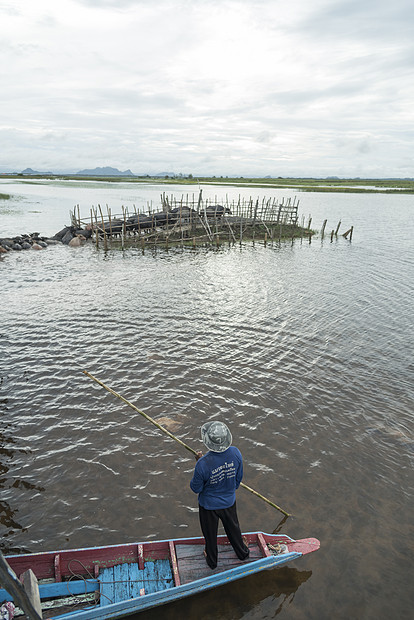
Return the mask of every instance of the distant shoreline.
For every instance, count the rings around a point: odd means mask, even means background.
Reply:
[[[53,174],[44,175],[26,174],[11,174],[1,173],[0,179],[12,179],[18,181],[35,182],[45,180],[69,180],[83,182],[88,181],[114,183],[147,183],[163,185],[167,184],[186,185],[194,185],[201,184],[208,185],[246,187],[278,189],[292,189],[303,192],[359,193],[414,194],[414,179],[364,179],[358,178],[342,179],[329,177],[324,179],[308,178],[254,178],[232,177],[182,177],[168,176],[164,177],[138,176],[98,176],[86,175],[88,176]]]

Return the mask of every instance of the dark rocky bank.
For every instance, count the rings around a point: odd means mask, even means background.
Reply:
[[[0,238],[0,254],[5,254],[11,251],[38,250],[46,249],[48,246],[60,244],[68,245],[72,247],[80,247],[92,234],[91,228],[87,227],[83,229],[79,229],[73,226],[67,226],[51,237],[41,236],[38,232],[20,235],[12,237]]]

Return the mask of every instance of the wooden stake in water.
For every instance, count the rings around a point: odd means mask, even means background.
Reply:
[[[350,240],[352,240],[353,227],[353,225],[350,229],[345,232],[342,236],[347,239],[349,234],[350,236]]]
[[[95,231],[96,248],[98,249],[99,245],[99,239],[98,224],[97,213],[96,209],[94,209],[95,221],[96,226]]]
[[[121,249],[123,250],[125,249],[126,229],[126,213],[123,205],[122,204],[123,221],[121,239]]]
[[[129,401],[116,392],[85,370],[81,371],[88,377],[112,394],[118,398],[149,421],[165,434],[177,442],[183,447],[189,451],[195,456],[198,456],[198,452],[182,441],[148,415],[139,409]],[[292,516],[270,500],[242,482],[240,486],[247,490],[287,516]]]
[[[104,239],[104,249],[106,252],[107,248],[107,239],[104,222],[103,215],[100,204],[98,204],[98,206],[101,218],[102,227]]]

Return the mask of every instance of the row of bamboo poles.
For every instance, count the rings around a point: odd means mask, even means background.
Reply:
[[[154,222],[152,227],[139,227],[132,230],[128,228],[128,218],[145,214],[149,217],[157,211],[152,204],[147,204],[147,212],[137,210],[134,204],[132,213],[128,207],[122,206],[122,214],[114,215],[106,204],[106,220],[99,204],[90,208],[90,217],[87,221],[81,218],[79,204],[71,214],[72,224],[79,229],[86,226],[92,230],[97,249],[102,242],[106,250],[114,236],[111,223],[117,222],[117,229],[122,250],[133,239],[140,242],[143,248],[148,244],[161,244],[168,248],[169,243],[195,246],[201,243],[214,243],[219,246],[224,236],[230,243],[241,242],[247,238],[254,241],[257,233],[261,232],[264,242],[292,238],[308,236],[310,243],[314,231],[311,230],[311,215],[306,223],[303,215],[299,224],[298,210],[299,202],[296,198],[279,201],[275,198],[261,200],[241,197],[229,201],[227,195],[225,201],[202,200],[202,189],[198,197],[182,196],[180,200],[173,196],[168,197],[164,192],[161,196],[162,211],[167,214],[176,208],[179,216],[176,222],[158,228]],[[213,218],[205,216],[205,211],[219,204],[232,214]],[[341,222],[331,231],[331,241],[337,236]],[[352,239],[353,227],[342,236]],[[327,220],[325,219],[320,236],[324,237]]]
[[[202,199],[202,190],[197,199],[182,196],[178,201],[174,196],[168,197],[165,193],[161,195],[162,212],[167,214],[176,209],[177,221],[159,228],[153,220],[152,226],[137,225],[133,227],[127,222],[131,216],[145,215],[148,220],[156,211],[151,205],[147,205],[147,213],[138,212],[134,204],[132,214],[128,207],[122,207],[122,215],[112,214],[111,210],[106,204],[106,217],[99,204],[90,210],[90,220],[86,221],[81,218],[79,205],[77,205],[71,217],[73,225],[78,229],[87,226],[93,231],[97,248],[102,240],[105,248],[113,236],[120,236],[123,247],[128,237],[138,237],[144,243],[154,240],[160,243],[180,240],[184,241],[191,237],[194,243],[203,241],[216,242],[219,235],[225,233],[235,242],[238,237],[242,241],[248,229],[252,228],[254,236],[255,227],[260,225],[265,228],[268,235],[273,237],[269,227],[279,225],[279,236],[282,237],[282,228],[286,226],[298,227],[298,209],[299,201],[290,199],[279,202],[275,199],[241,199],[229,201],[227,196],[220,206],[231,213],[231,217],[223,216],[206,216],[206,210],[215,208],[218,204],[216,196],[215,201]]]
[[[341,223],[341,219],[337,224],[336,229],[332,229],[330,234],[331,242],[333,241],[334,237],[337,237],[339,232],[340,227],[342,222]],[[341,235],[346,239],[347,239],[349,235],[349,240],[352,241],[353,231],[353,226],[346,231],[346,232]],[[326,226],[327,224],[327,219],[325,219],[322,226],[321,233],[321,239],[324,239]]]
[[[230,210],[233,217],[242,217],[246,219],[257,219],[271,223],[279,223],[282,219],[284,223],[297,224],[297,217],[299,202],[296,197],[285,199],[284,197],[280,203],[276,197],[267,199],[264,197],[260,200],[259,198],[255,199],[238,196],[238,200],[234,199],[230,201],[227,194],[224,200],[218,200],[217,196],[213,199],[202,200],[202,191],[201,189],[197,200],[196,201],[193,193],[191,201],[187,193],[185,201],[183,195],[179,201],[172,194],[170,198],[164,193],[161,196],[162,209],[166,211],[176,208],[185,207],[194,209],[199,213],[203,210],[218,204]],[[152,204],[148,209],[151,214]]]

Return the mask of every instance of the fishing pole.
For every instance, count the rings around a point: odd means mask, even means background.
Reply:
[[[81,371],[87,376],[109,392],[121,400],[126,404],[145,418],[154,425],[161,431],[177,442],[183,447],[189,451],[195,456],[198,456],[198,452],[182,441],[148,415],[139,409],[132,403],[98,379],[85,370]],[[242,482],[241,481],[240,486],[247,490],[273,507],[281,512],[287,517],[292,516],[273,502],[264,496]]]

